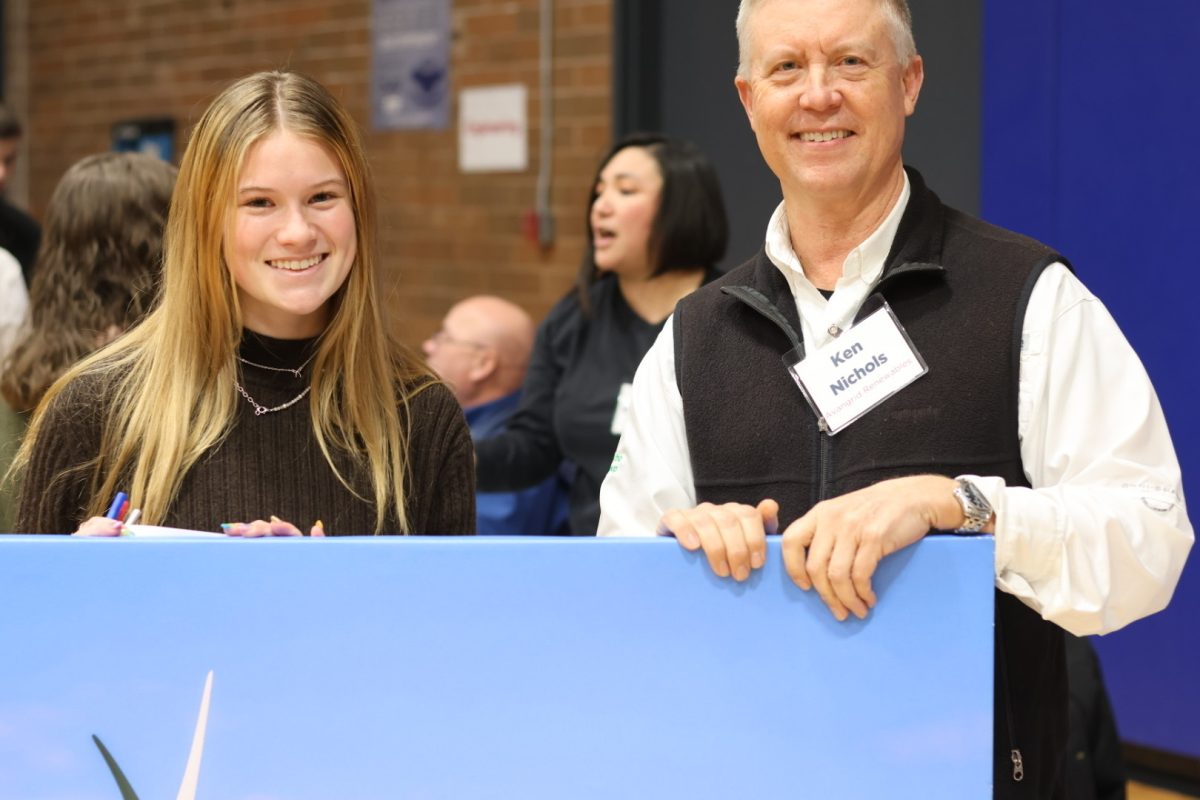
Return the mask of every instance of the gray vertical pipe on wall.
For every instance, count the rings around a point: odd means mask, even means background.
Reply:
[[[539,166],[536,191],[536,209],[538,240],[541,248],[547,248],[554,242],[554,220],[551,209],[551,195],[554,137],[553,94],[553,32],[554,28],[553,5],[554,0],[541,0],[539,56],[539,87],[540,121]]]

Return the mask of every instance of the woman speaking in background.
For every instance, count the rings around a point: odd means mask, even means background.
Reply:
[[[557,469],[564,458],[576,466],[570,501],[570,530],[577,535],[594,535],[599,521],[599,489],[614,454],[623,424],[623,392],[678,300],[716,276],[715,265],[724,255],[729,230],[715,168],[692,143],[668,136],[645,134],[622,139],[604,157],[590,193],[587,231],[590,239],[575,289],[552,309],[539,328],[519,407],[502,434],[477,442],[477,481],[481,491],[509,491],[536,484]]]
[[[196,126],[183,157],[167,226],[161,301],[140,325],[73,368],[50,388],[32,423],[17,463],[26,470],[17,528],[23,532],[116,534],[122,523],[101,516],[119,489],[149,524],[213,531],[226,522],[233,535],[285,535],[330,533],[464,533],[474,531],[473,470],[469,433],[454,397],[415,358],[388,338],[376,289],[374,201],[357,127],[342,106],[318,83],[295,73],[266,71],[237,81],[214,100]]]

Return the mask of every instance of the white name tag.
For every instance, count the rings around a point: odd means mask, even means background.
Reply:
[[[837,433],[926,373],[928,368],[886,302],[881,308],[831,342],[789,368],[793,377],[830,433]]]
[[[632,400],[632,385],[624,382],[620,387],[610,428],[612,434],[618,436],[622,435],[627,424]]]

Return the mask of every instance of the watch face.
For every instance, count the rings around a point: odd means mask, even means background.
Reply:
[[[993,510],[987,500],[974,484],[959,478],[957,487],[954,492],[962,507],[965,519],[961,530],[977,532],[983,528],[992,516]]]

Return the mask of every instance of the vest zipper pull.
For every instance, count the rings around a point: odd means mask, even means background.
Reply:
[[[1013,778],[1014,782],[1018,782],[1022,781],[1024,776],[1023,761],[1021,753],[1018,749],[1011,750],[1011,757],[1013,764]]]

